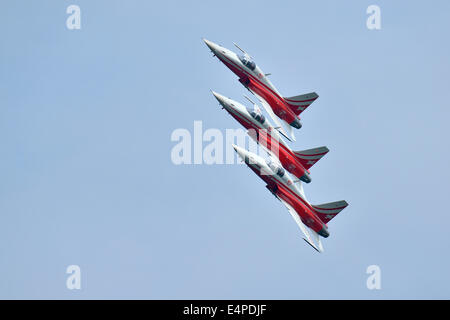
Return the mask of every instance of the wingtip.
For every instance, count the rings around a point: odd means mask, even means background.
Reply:
[[[307,243],[314,249],[318,252],[321,253],[324,251],[322,249],[322,251],[306,239],[305,238],[301,238]]]

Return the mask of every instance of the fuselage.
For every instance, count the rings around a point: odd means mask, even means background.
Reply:
[[[307,200],[302,190],[299,189],[290,176],[289,173],[285,172],[282,167],[277,166],[277,164],[267,160],[242,148],[234,146],[235,150],[248,166],[250,168],[267,184],[267,187],[276,197],[281,199],[290,205],[297,213],[303,223],[323,237],[328,237],[329,235],[327,225],[321,221],[319,217],[315,214],[313,208]]]
[[[219,59],[232,71],[239,77],[239,81],[249,90],[253,93],[262,98],[269,104],[275,114],[292,126],[298,129],[301,127],[300,119],[289,107],[281,95],[266,76],[262,70],[254,63],[248,55],[239,55],[228,49],[220,46],[208,40],[204,39],[205,42],[214,54]]]
[[[249,136],[262,146],[265,149],[279,159],[284,168],[302,181],[307,183],[311,182],[308,170],[304,168],[300,162],[297,159],[291,149],[287,146],[278,133],[278,132],[260,112],[258,109],[248,109],[243,105],[235,101],[213,91],[213,94],[226,111],[244,127],[248,130]]]

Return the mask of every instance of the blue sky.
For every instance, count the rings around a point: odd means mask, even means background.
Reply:
[[[45,298],[74,299],[111,298],[166,299],[233,298],[280,299],[339,298],[344,299],[449,298],[449,210],[445,207],[449,189],[449,112],[450,48],[448,42],[450,2],[441,1],[345,1],[287,1],[264,3],[257,1],[199,2],[95,1],[5,1],[1,3],[0,54],[0,298]],[[193,129],[193,121],[202,119],[204,128],[239,128],[238,124],[220,108],[209,90],[214,90],[244,103],[245,90],[230,71],[210,54],[200,38],[204,37],[230,48],[235,41],[248,51],[285,97],[315,91],[321,96],[302,115],[303,127],[297,134],[294,150],[327,145],[331,151],[311,170],[313,181],[304,191],[313,204],[345,199],[351,205],[329,224],[331,236],[324,241],[325,253],[317,254],[301,240],[301,233],[285,209],[265,188],[263,182],[242,165],[173,165],[169,156],[174,144],[169,137],[176,128]],[[381,6],[381,30],[371,31],[366,28],[366,8],[373,3]],[[82,290],[66,289],[67,265],[79,264],[82,274]],[[380,265],[382,290],[366,289],[366,267],[373,264]],[[66,29],[66,8],[73,3],[81,7],[81,30]]]

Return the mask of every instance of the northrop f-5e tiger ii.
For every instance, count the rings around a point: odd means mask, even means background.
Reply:
[[[278,132],[264,116],[258,106],[253,101],[253,108],[248,108],[240,103],[213,91],[212,93],[219,102],[223,109],[224,109],[243,126],[248,130],[247,132],[251,138],[261,145],[266,151],[279,160],[283,167],[303,182],[310,183],[311,179],[309,169],[330,150],[325,146],[301,151],[294,151],[283,141]]]
[[[284,204],[295,221],[302,231],[305,237],[304,240],[316,250],[323,253],[323,246],[321,241],[321,237],[327,238],[329,234],[327,223],[331,220],[342,210],[348,205],[345,200],[318,205],[311,205],[307,200],[304,194],[301,182],[296,183],[277,161],[272,161],[275,159],[265,159],[233,144],[233,147],[241,158],[254,173],[258,175],[266,184],[266,188],[279,200]]]
[[[206,44],[216,57],[222,61],[226,66],[238,76],[241,83],[260,100],[263,106],[279,128],[284,131],[278,118],[280,118],[290,133],[290,139],[295,140],[292,128],[300,129],[302,127],[299,116],[308,106],[318,98],[318,95],[314,92],[291,97],[283,97],[273,85],[268,78],[269,74],[265,74],[256,64],[248,53],[243,50],[237,45],[235,45],[243,54],[238,54],[211,41],[203,39]]]

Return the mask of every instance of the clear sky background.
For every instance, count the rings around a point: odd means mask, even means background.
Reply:
[[[31,1],[6,1],[0,4],[0,298],[53,298],[64,299],[119,298],[172,299],[192,298],[281,299],[326,298],[386,299],[397,298],[450,298],[449,184],[450,48],[448,39],[450,27],[450,2],[446,1],[257,1]],[[324,240],[325,252],[319,255],[301,239],[301,233],[285,208],[265,189],[264,183],[243,165],[172,165],[170,134],[177,128],[193,129],[193,120],[203,120],[203,128],[240,128],[210,94],[209,88],[245,103],[242,95],[246,92],[233,73],[209,53],[202,36],[231,49],[235,41],[248,51],[285,97],[315,91],[321,96],[302,115],[303,128],[298,131],[294,151],[326,145],[331,150],[311,171],[313,182],[304,189],[312,204],[345,199],[351,205],[329,224],[330,237]],[[366,8],[373,3],[381,6],[381,31],[371,31],[366,28]],[[66,267],[73,264],[81,266],[82,290],[66,289]],[[81,7],[81,30],[66,29],[66,7],[73,3]],[[366,268],[373,263],[381,268],[381,291],[366,289]]]

